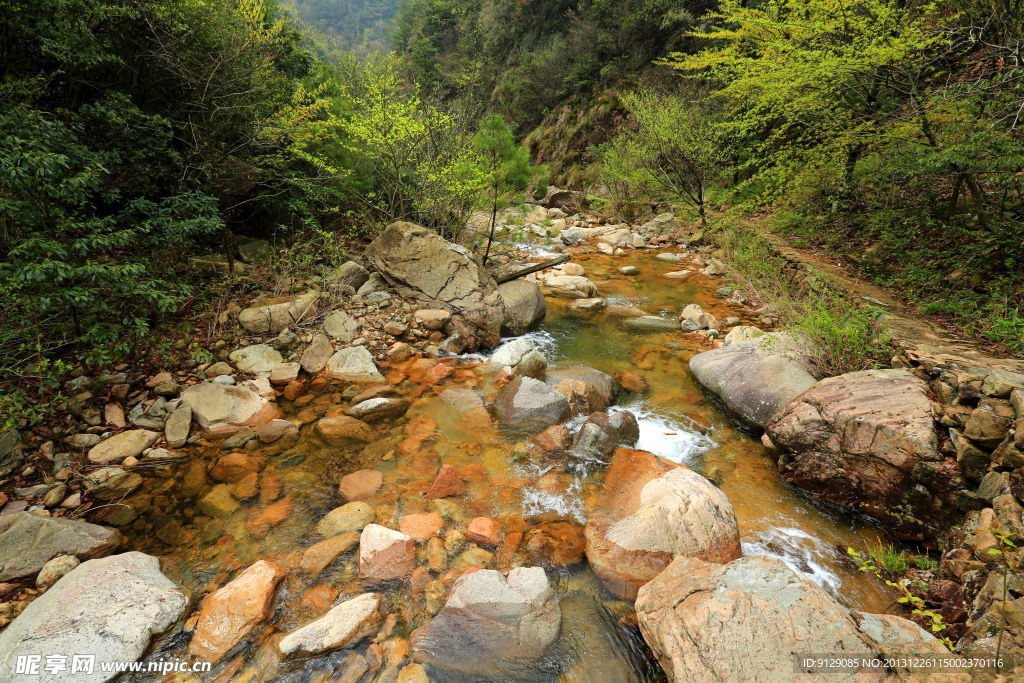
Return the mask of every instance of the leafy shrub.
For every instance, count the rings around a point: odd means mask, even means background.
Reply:
[[[787,327],[799,333],[808,341],[809,359],[828,376],[876,367],[886,360],[886,336],[881,324],[884,312],[877,308],[866,309],[852,308],[848,302],[834,297],[800,304],[801,314]]]

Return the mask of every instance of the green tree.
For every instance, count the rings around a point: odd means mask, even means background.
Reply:
[[[750,157],[753,170],[771,175],[777,184],[810,159],[838,159],[842,164],[844,181],[848,189],[856,163],[870,140],[895,131],[888,123],[905,114],[904,103],[921,84],[920,56],[940,38],[930,30],[932,6],[876,0],[774,0],[749,5],[741,0],[725,0],[705,17],[707,31],[696,34],[708,41],[708,47],[692,54],[673,54],[665,63],[700,80],[709,80],[718,87],[714,98],[724,106],[731,134],[757,151]]]
[[[524,190],[531,180],[528,150],[514,142],[511,130],[500,116],[493,115],[482,122],[479,130],[474,139],[475,148],[479,157],[479,167],[485,189],[486,202],[491,216],[486,248],[482,261],[486,266],[494,236],[498,211],[509,204],[507,194]]]
[[[416,86],[404,83],[400,78],[394,60],[386,60],[380,65],[368,65],[364,87],[352,97],[351,115],[338,119],[336,123],[348,150],[357,158],[360,172],[368,177],[370,185],[368,191],[355,191],[355,198],[381,222],[411,219],[440,228],[450,236],[456,235],[463,227],[480,185],[472,136],[465,118],[445,112],[422,99]]]
[[[706,203],[709,183],[721,172],[728,157],[722,132],[707,108],[682,96],[662,94],[647,90],[627,95],[624,100],[632,116],[633,125],[625,128],[611,142],[604,156],[605,171],[612,182],[625,182],[649,195],[688,203],[696,209],[702,223],[706,223]]]

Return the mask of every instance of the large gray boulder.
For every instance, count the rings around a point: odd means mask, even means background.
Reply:
[[[511,341],[501,346],[491,357],[488,362],[489,369],[496,372],[507,366],[511,368],[514,376],[526,376],[544,380],[547,363],[545,358],[528,340],[520,338]]]
[[[500,392],[495,403],[495,411],[507,430],[524,435],[536,433],[560,422],[568,416],[570,408],[569,403],[564,395],[546,384],[530,377],[521,376],[513,379]]]
[[[926,495],[918,495],[912,473],[921,461],[942,462],[927,383],[903,369],[856,371],[823,380],[793,400],[767,422],[765,430],[772,443],[781,451],[779,472],[786,480],[831,502],[853,507],[884,522],[902,537],[917,539],[925,527],[936,529],[940,523]]]
[[[772,416],[797,396],[813,386],[817,381],[807,368],[807,364],[795,359],[797,352],[788,338],[780,335],[765,335],[752,340],[734,344],[695,355],[689,362],[691,373],[702,386],[719,397],[727,408],[743,425],[760,431]]]
[[[215,436],[228,436],[247,426],[255,429],[275,415],[275,406],[259,394],[246,386],[227,386],[213,382],[204,382],[189,387],[181,393],[182,403],[188,405],[192,411],[192,418],[207,434]]]
[[[795,670],[796,654],[821,653],[833,658],[889,658],[913,653],[915,657],[952,657],[942,644],[914,623],[896,616],[868,614],[845,609],[812,580],[793,571],[781,560],[770,556],[749,556],[724,564],[715,564],[688,557],[678,557],[661,574],[641,588],[635,605],[641,632],[672,683],[703,683],[707,681],[756,681],[764,683],[815,682],[825,680],[849,683],[868,681],[926,680],[924,675],[898,666],[889,671],[883,669],[874,677],[867,673]],[[968,674],[940,674],[942,681],[968,681]]]
[[[451,672],[497,680],[515,678],[546,653],[558,636],[561,624],[561,612],[557,596],[550,586],[543,569],[538,567],[512,569],[506,576],[495,570],[481,570],[459,578],[455,583],[446,605],[430,623],[413,631],[411,638],[413,657],[416,661]]]
[[[544,202],[549,209],[561,209],[564,207],[570,207],[579,208],[584,199],[584,195],[580,192],[560,189],[554,186],[549,186],[546,191]]]
[[[501,329],[501,334],[507,336],[519,336],[537,327],[544,319],[546,315],[546,301],[538,284],[521,278],[498,285],[498,291],[503,301],[505,314]]]
[[[120,532],[111,528],[79,521],[20,512],[0,516],[0,582],[35,574],[52,558],[59,555],[72,555],[81,560],[106,556],[118,548],[122,539]]]
[[[134,662],[144,654],[153,635],[166,631],[181,617],[189,600],[160,570],[157,558],[136,551],[83,563],[63,577],[44,594],[32,602],[0,635],[0,682],[35,679],[15,673],[17,654],[62,654],[68,656],[67,668],[52,674],[43,674],[46,681],[58,683],[96,683],[113,679],[119,672],[101,670],[100,662]],[[73,669],[73,655],[95,655],[95,666],[91,675]]]
[[[399,222],[388,226],[365,250],[364,257],[403,298],[413,299],[426,307],[448,310],[453,314],[446,327],[447,334],[460,334],[471,351],[481,348],[491,348],[498,343],[504,312],[502,298],[494,281],[466,248],[447,241],[431,230],[411,223]]]
[[[277,333],[303,320],[316,314],[315,302],[319,295],[315,291],[310,291],[297,296],[281,297],[262,301],[251,307],[244,309],[239,315],[238,322],[247,331],[254,334],[265,333]]]

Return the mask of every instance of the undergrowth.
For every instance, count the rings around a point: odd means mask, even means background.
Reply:
[[[774,252],[771,244],[755,231],[728,221],[718,227],[714,236],[723,250],[727,261],[735,268],[737,283],[757,301],[766,304],[762,310],[779,320],[779,327],[802,338],[801,354],[816,367],[823,377],[883,366],[891,355],[883,323],[884,313],[880,308],[859,306],[816,276],[809,276],[801,283],[794,282],[785,274],[786,260]]]

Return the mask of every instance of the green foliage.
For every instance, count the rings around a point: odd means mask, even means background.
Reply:
[[[948,627],[943,622],[942,615],[926,608],[925,600],[912,592],[909,587],[909,581],[905,578],[895,582],[885,578],[885,584],[900,591],[903,596],[897,599],[900,604],[912,606],[911,613],[919,616],[928,621],[933,635],[945,645],[951,652],[956,653],[956,645],[946,636],[941,633]],[[869,558],[851,547],[847,549],[848,554],[860,563],[860,570],[873,573],[878,578],[883,579],[880,568],[872,563],[873,552],[869,550]],[[907,570],[906,561],[902,561],[903,571]],[[886,555],[884,550],[881,555]]]
[[[511,131],[503,120],[498,116],[491,116],[483,121],[474,139],[475,151],[479,158],[478,171],[485,189],[485,207],[490,212],[490,224],[482,263],[486,266],[494,236],[497,212],[510,204],[506,194],[523,191],[531,180],[527,148],[515,144]]]
[[[793,322],[786,327],[801,334],[808,342],[808,357],[825,375],[832,376],[877,367],[888,360],[891,354],[887,353],[886,340],[881,322],[884,315],[883,310],[875,308],[867,309],[854,308],[846,301],[839,298],[827,296],[799,304],[800,311]]]
[[[665,95],[649,91],[628,94],[624,99],[625,105],[632,114],[634,125],[623,129],[611,142],[602,159],[609,185],[619,186],[623,183],[644,194],[687,203],[696,209],[702,223],[706,222],[706,203],[709,184],[721,171],[727,156],[726,142],[708,107],[679,95]]]
[[[406,59],[416,79],[426,87],[439,90],[446,98],[465,97],[475,102],[486,102],[492,112],[502,116],[518,133],[531,129],[569,97],[588,94],[603,80],[623,77],[684,43],[684,32],[711,3],[676,0],[527,0],[407,0],[399,9],[391,39],[395,48]]]
[[[785,182],[795,163],[826,163],[831,157],[846,165],[855,162],[864,142],[887,130],[879,124],[896,115],[902,103],[901,91],[913,87],[913,59],[939,39],[926,29],[932,9],[928,6],[894,4],[883,0],[855,0],[840,6],[833,0],[771,0],[751,6],[739,0],[724,0],[717,10],[705,16],[710,28],[702,35],[712,45],[694,54],[673,54],[667,65],[720,85],[715,97],[726,107],[730,129],[746,152],[746,167],[773,177],[775,183]]]
[[[30,426],[51,415],[68,398],[59,391],[60,385],[59,378],[69,370],[68,366],[60,360],[52,361],[45,357],[41,357],[35,362],[26,375],[21,376],[19,385],[6,384],[0,394],[0,432],[26,425]]]
[[[914,555],[909,558],[915,565],[917,569],[928,571],[938,568],[939,564],[936,560],[926,555]]]
[[[871,558],[884,569],[895,574],[904,574],[909,568],[906,553],[893,547],[892,544],[884,544],[880,541],[874,546],[869,548],[868,552]]]
[[[465,119],[445,112],[422,100],[417,87],[408,85],[400,79],[395,62],[385,61],[381,65],[368,67],[364,87],[352,96],[352,115],[337,120],[338,130],[343,136],[345,146],[358,160],[360,171],[370,179],[369,191],[357,191],[354,196],[380,221],[412,220],[439,228],[450,237],[460,232],[481,186],[471,132]]]
[[[704,29],[691,34],[703,48],[663,60],[702,87],[708,86],[729,136],[735,200],[752,207],[771,205],[778,211],[771,229],[792,234],[802,245],[824,246],[863,265],[864,274],[899,290],[927,311],[950,316],[969,333],[979,333],[1015,352],[1024,347],[1021,326],[1014,315],[1024,294],[1024,241],[1024,139],[1020,135],[1024,73],[1018,50],[1024,35],[1024,5],[986,0],[959,0],[949,5],[861,0],[838,4],[831,0],[770,1],[755,4],[728,0],[704,17]]]
[[[267,0],[173,2],[166,0],[40,0],[0,3],[0,53],[5,54],[0,89],[0,290],[4,295],[0,328],[0,368],[16,367],[35,354],[73,344],[86,362],[106,363],[132,353],[160,317],[174,312],[195,292],[182,267],[187,252],[214,245],[228,228],[239,233],[270,231],[287,222],[337,207],[341,179],[310,163],[306,150],[316,144],[318,129],[338,93],[337,74],[300,47],[301,36],[277,15],[277,6]]]

